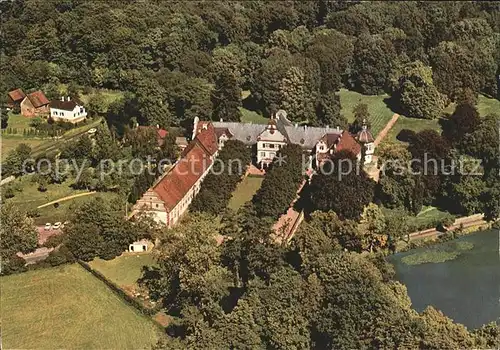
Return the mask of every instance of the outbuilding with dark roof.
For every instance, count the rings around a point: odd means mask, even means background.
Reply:
[[[26,117],[32,117],[49,114],[49,101],[45,95],[41,90],[39,90],[26,95],[20,104],[21,108],[21,114]]]

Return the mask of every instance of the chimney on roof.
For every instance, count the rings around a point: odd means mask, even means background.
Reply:
[[[326,125],[326,129],[329,129],[329,125]]]
[[[159,129],[160,128],[159,124],[156,124],[156,128]]]
[[[304,125],[303,127],[304,131],[307,130],[307,125]]]
[[[338,126],[336,127],[337,131],[340,131],[340,126]]]
[[[62,95],[61,100],[63,103],[65,99],[64,100],[64,96],[63,97]]]
[[[220,118],[220,122],[223,122],[223,118]]]
[[[295,123],[294,126],[296,129],[298,127],[298,123]]]
[[[67,96],[67,101],[69,102],[71,100],[70,96]]]

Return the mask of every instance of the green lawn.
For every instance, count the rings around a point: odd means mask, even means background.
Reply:
[[[39,225],[43,225],[48,222],[52,223],[57,222],[62,222],[67,221],[76,208],[85,202],[97,197],[105,198],[109,200],[120,197],[117,193],[107,192],[98,192],[93,194],[86,196],[79,197],[72,199],[66,201],[60,202],[56,209],[55,205],[51,205],[38,209],[39,217],[34,218],[35,224]],[[122,208],[125,210],[125,207]]]
[[[85,190],[76,190],[71,187],[74,181],[71,177],[61,184],[51,184],[47,185],[47,191],[43,192],[38,191],[38,184],[32,181],[33,177],[30,175],[18,178],[8,185],[13,187],[15,196],[4,201],[14,203],[25,210],[34,210],[39,206],[56,200],[65,197],[88,192]],[[118,197],[118,193],[108,192],[99,192],[90,195],[75,198],[60,202],[58,206],[51,205],[38,209],[39,216],[35,218],[35,223],[39,225],[49,222],[66,221],[77,206],[96,197],[102,197],[110,200]]]
[[[425,119],[409,118],[401,115],[398,119],[395,125],[393,126],[384,140],[384,141],[388,141],[399,142],[396,138],[400,131],[404,129],[412,130],[415,132],[419,132],[426,129],[430,129],[438,131],[438,133],[441,133],[441,127],[438,119],[431,120]]]
[[[228,207],[236,211],[247,202],[251,200],[253,196],[260,187],[264,178],[265,177],[258,177],[248,176],[240,182],[237,187],[233,193],[232,197],[229,202]]]
[[[95,259],[89,263],[92,268],[102,273],[107,278],[121,287],[133,286],[141,276],[143,266],[156,266],[156,263],[151,253],[146,253],[130,255],[123,255],[110,260]]]
[[[7,134],[2,130],[1,139],[2,147],[1,151],[2,161],[7,156],[10,151],[16,148],[19,144],[24,143],[32,147],[32,154],[36,156],[44,152],[50,152],[48,151],[56,152],[63,143],[76,136],[85,132],[91,128],[95,127],[101,123],[101,119],[100,118],[93,120],[87,124],[67,131],[60,139],[25,137],[22,133],[21,127],[27,118],[18,115],[14,115],[13,125],[17,125],[18,129],[18,134]],[[10,119],[9,120],[9,128],[10,126]]]
[[[38,184],[33,181],[33,175],[28,175],[17,178],[8,185],[13,186],[15,196],[5,201],[16,203],[26,210],[35,208],[41,205],[59,198],[85,192],[85,190],[76,190],[69,186],[74,183],[74,179],[70,178],[60,184],[47,184],[47,191],[43,192],[38,191]]]
[[[357,92],[341,89],[339,93],[341,104],[341,112],[351,123],[354,119],[353,108],[360,103],[364,103],[368,105],[368,109],[370,114],[371,130],[375,137],[385,126],[394,114],[383,100],[390,97],[386,94],[382,95],[363,95]]]
[[[242,107],[238,108],[240,109],[242,115],[241,120],[241,122],[247,123],[262,124],[267,124],[270,120],[261,115],[254,111],[251,111]]]
[[[440,210],[434,207],[430,206],[424,206],[419,214],[414,217],[410,217],[409,222],[410,225],[415,225],[416,227],[429,226],[426,228],[433,228],[433,223],[449,215],[449,213]]]
[[[481,116],[485,116],[491,114],[500,114],[500,101],[496,99],[487,97],[483,95],[479,95],[477,106],[478,111]],[[453,102],[445,110],[446,113],[453,113],[456,106]]]
[[[0,278],[2,286],[1,302],[2,308],[2,341],[4,349],[54,349],[58,348],[77,349],[134,349],[151,348],[160,336],[160,330],[153,321],[140,314],[111,291],[107,286],[78,265],[74,264],[55,268],[45,269]]]
[[[7,157],[8,153],[15,149],[19,145],[23,143],[27,144],[33,149],[37,148],[41,146],[46,142],[50,142],[51,141],[41,139],[27,138],[22,137],[22,135],[6,135],[2,134],[0,137],[1,147],[1,159],[3,160]]]
[[[17,129],[18,133],[22,134],[24,129],[31,129],[30,123],[34,118],[25,117],[20,114],[14,114],[12,111],[8,113],[9,118],[8,119],[8,123],[7,127],[9,128],[13,128]]]

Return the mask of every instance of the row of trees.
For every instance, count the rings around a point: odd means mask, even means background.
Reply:
[[[492,115],[480,118],[475,106],[466,103],[458,105],[449,119],[444,122],[442,135],[433,130],[425,130],[418,133],[408,133],[409,148],[399,145],[390,145],[379,150],[380,158],[385,165],[377,190],[377,198],[386,206],[390,208],[403,207],[414,213],[418,213],[423,205],[436,205],[457,215],[470,215],[476,213],[485,213],[488,219],[497,218],[499,214],[498,201],[493,198],[499,198],[498,163],[498,129],[499,117]],[[410,160],[414,161],[409,169]]]
[[[267,216],[276,218],[285,213],[291,203],[295,200],[299,186],[304,178],[304,171],[303,154],[302,149],[299,145],[289,144],[280,149],[276,157],[270,165],[261,186],[252,199],[252,203],[258,216]]]
[[[226,141],[215,162],[212,169],[203,181],[200,191],[191,203],[190,210],[196,212],[204,212],[216,215],[223,212],[231,198],[233,192],[245,173],[247,168],[251,161],[250,149],[242,142],[237,140]]]
[[[146,271],[140,282],[148,287],[152,298],[161,302],[175,320],[168,328],[170,336],[158,343],[157,349],[182,349],[191,347],[214,348],[232,347],[237,348],[299,348],[303,349],[388,347],[399,348],[460,348],[498,346],[498,327],[492,324],[470,333],[463,325],[456,324],[431,306],[420,314],[413,310],[404,286],[394,280],[394,272],[383,258],[343,252],[333,236],[342,223],[332,214],[303,229],[295,237],[290,246],[279,246],[270,242],[269,226],[265,223],[254,220],[252,215],[226,216],[220,224],[212,215],[189,215],[182,226],[165,232],[159,250],[158,267]],[[232,237],[218,246],[214,237],[221,234]],[[319,221],[325,226],[319,229]]]
[[[210,4],[195,2],[180,3],[147,1],[122,4],[112,2],[86,3],[63,3],[56,1],[29,0],[24,2],[6,2],[1,5],[5,17],[2,41],[4,78],[0,86],[2,97],[10,89],[22,86],[26,91],[60,83],[78,84],[83,87],[110,88],[134,93],[125,98],[129,107],[123,108],[122,125],[127,124],[126,109],[136,111],[142,124],[181,125],[194,117],[239,120],[242,103],[240,90],[251,90],[251,96],[244,101],[245,106],[266,114],[283,107],[295,121],[306,121],[312,124],[342,125],[345,121],[340,115],[337,91],[343,87],[355,89],[366,94],[390,93],[400,109],[410,117],[435,118],[449,101],[459,101],[462,95],[483,93],[498,97],[498,78],[500,58],[499,11],[495,4],[487,2],[413,3],[373,3],[310,1],[289,1],[272,4],[265,2],[237,2]],[[121,21],[124,17],[134,21]]]

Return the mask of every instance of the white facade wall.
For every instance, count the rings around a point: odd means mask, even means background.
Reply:
[[[55,120],[60,120],[73,123],[79,122],[83,120],[87,117],[87,112],[83,106],[76,105],[74,109],[71,111],[60,109],[50,107],[50,116]]]
[[[367,164],[371,163],[373,160],[373,156],[375,147],[374,143],[366,143],[365,146],[365,162],[363,163]]]
[[[282,147],[286,145],[286,142],[270,141],[263,140],[257,142],[257,163],[261,163],[262,161],[266,162],[270,162],[275,157],[277,153]]]
[[[192,187],[171,211],[167,211],[162,200],[157,195],[152,189],[148,190],[136,203],[132,212],[132,216],[141,212],[152,216],[152,217],[157,223],[161,223],[170,227],[174,226],[186,211],[194,198],[200,190],[201,184],[205,177],[211,169],[213,162]]]

